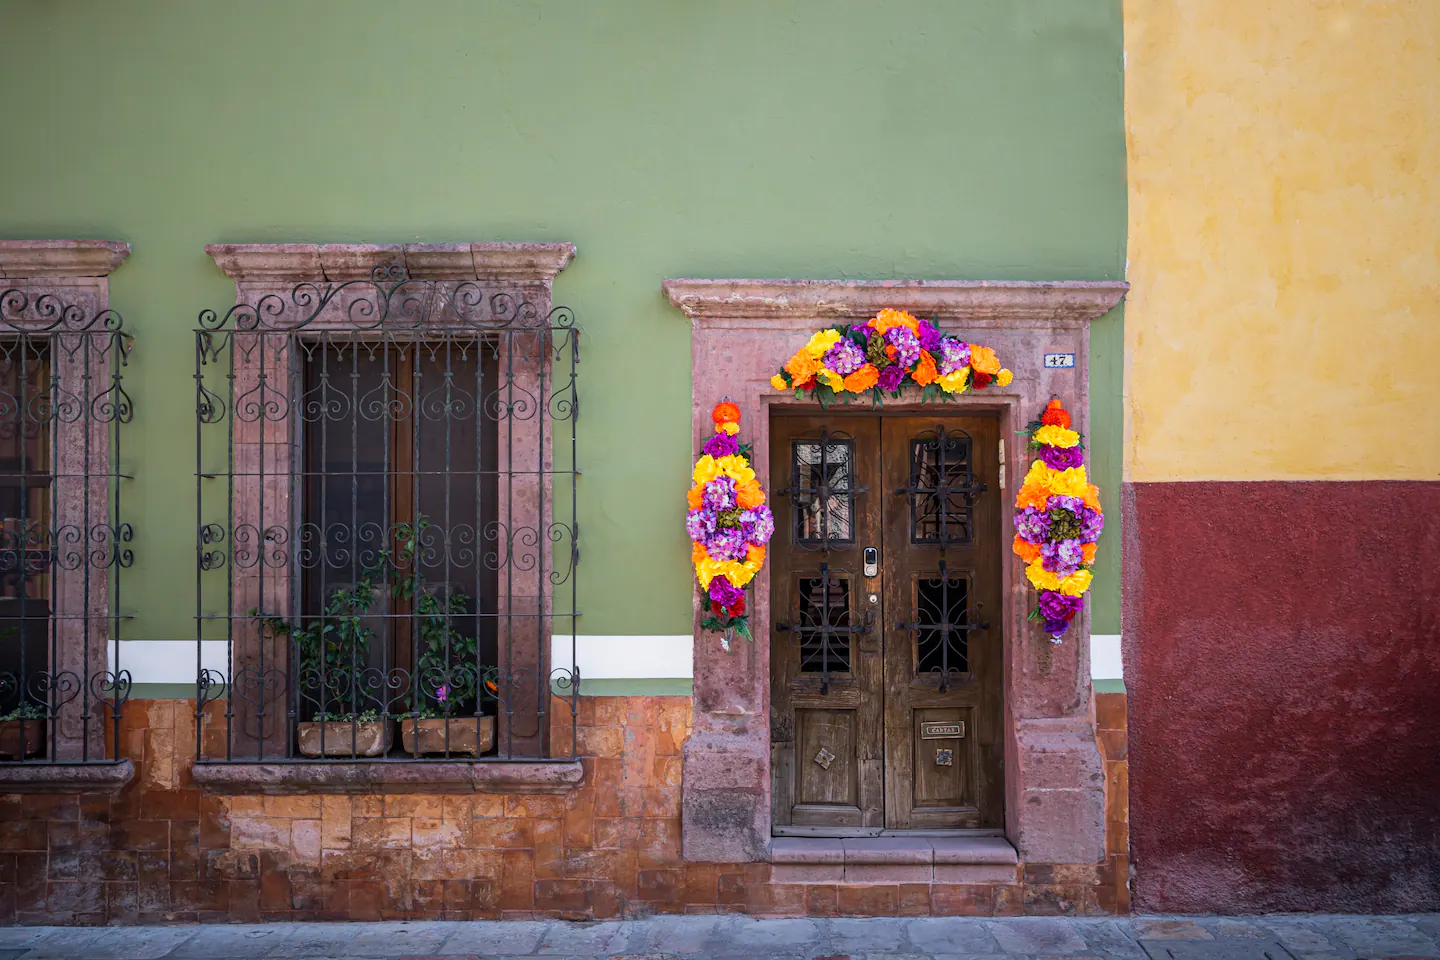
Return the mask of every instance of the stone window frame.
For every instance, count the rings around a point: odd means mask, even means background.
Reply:
[[[949,405],[886,402],[886,410],[989,412],[999,415],[1001,438],[1009,438],[1002,463],[1002,530],[1012,521],[1015,484],[1029,463],[1016,435],[1055,394],[1063,398],[1082,431],[1089,427],[1089,323],[1116,307],[1130,287],[1124,282],[903,281],[678,278],[664,281],[661,289],[692,324],[692,447],[697,450],[714,430],[708,414],[723,393],[740,405],[761,482],[773,493],[769,451],[771,412],[783,408],[819,409],[816,404],[775,390],[768,382],[782,362],[818,328],[834,322],[858,322],[889,306],[935,320],[942,328],[995,348],[1015,376],[1011,386],[962,395]],[[1093,726],[1089,666],[1090,604],[1059,646],[1025,618],[1032,595],[1007,551],[1004,565],[1005,834],[1024,862],[1097,864],[1105,861],[1104,775]],[[682,852],[693,862],[764,862],[770,860],[771,829],[770,662],[770,588],[768,571],[756,579],[753,598],[754,641],[724,650],[717,635],[701,630],[699,603],[695,602],[693,727],[683,754]],[[1074,369],[1046,369],[1043,356],[1048,351],[1075,354]],[[1107,492],[1115,505],[1119,490]]]
[[[442,302],[446,285],[482,283],[486,295],[504,295],[544,319],[552,310],[552,280],[574,259],[575,246],[567,242],[480,242],[472,243],[364,244],[209,244],[204,250],[235,284],[235,304],[253,306],[266,299],[290,304],[297,284],[334,285],[371,279],[375,271],[401,266],[408,281],[433,282]],[[582,772],[579,759],[478,760],[377,762],[365,759],[268,762],[269,757],[246,759],[240,755],[216,763],[202,748],[193,776],[205,787],[228,792],[363,792],[376,789],[422,789],[428,792],[565,792],[580,782]],[[271,568],[261,573],[233,577],[230,587],[236,609],[246,609],[264,576],[266,597],[287,597],[292,584],[288,569]],[[237,423],[233,444],[238,458],[259,447],[261,424]],[[276,370],[266,371],[267,389],[288,391],[291,378]],[[518,439],[515,458],[534,457],[539,450],[535,437]],[[256,506],[237,495],[234,509],[239,522]],[[258,364],[237,374],[237,391],[244,390],[243,376],[258,382]],[[538,728],[528,747],[538,756],[548,732]],[[535,657],[550,649],[548,627],[543,623]],[[510,602],[550,604],[549,589],[543,598],[511,596]],[[323,336],[328,321],[323,315],[305,329]],[[294,490],[281,492],[280,513],[288,515]],[[285,458],[288,446],[270,438],[266,448]],[[535,370],[522,370],[516,383],[528,383],[539,374],[537,357]],[[351,304],[342,301],[334,315],[340,320]],[[202,730],[215,719],[208,713],[200,718]],[[533,523],[543,526],[545,518],[536,516]]]
[[[61,476],[52,479],[51,511],[56,527],[87,524],[73,517],[77,499],[91,506],[79,566],[53,565],[50,572],[58,603],[51,616],[61,615],[55,636],[59,662],[50,664],[50,672],[77,674],[88,689],[94,678],[120,672],[120,640],[112,635],[112,578],[108,571],[97,576],[88,554],[101,545],[92,541],[96,530],[111,528],[109,490],[95,479],[84,480],[93,490],[67,490],[76,474],[89,477],[89,465],[75,462],[76,450],[87,450],[90,463],[111,461],[110,424],[88,416],[77,421],[55,420],[51,440],[59,458]],[[110,313],[109,275],[125,262],[131,251],[129,243],[100,240],[0,240],[0,292],[16,291],[27,300],[27,311],[15,315],[6,307],[6,330],[21,331],[30,324],[55,343],[69,330],[88,330]],[[0,763],[0,789],[14,793],[114,792],[133,779],[132,761],[116,757],[114,738],[106,738],[107,718],[101,705],[98,724],[81,718],[85,708],[77,698],[60,707],[53,739],[54,756],[39,762]],[[62,382],[109,381],[112,361],[107,352],[97,364],[90,349],[52,349],[52,374]],[[63,316],[40,315],[42,302],[63,312]],[[128,547],[112,540],[106,547],[130,553]],[[88,636],[92,625],[98,626],[101,636]]]

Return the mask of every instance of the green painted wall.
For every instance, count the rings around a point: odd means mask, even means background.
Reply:
[[[112,280],[112,300],[140,339],[128,383],[137,405],[128,466],[140,475],[127,495],[138,560],[125,588],[137,638],[193,637],[192,324],[202,306],[224,306],[233,288],[202,251],[206,242],[573,240],[581,252],[556,284],[556,300],[576,307],[587,337],[583,369],[581,633],[685,633],[689,627],[688,546],[680,525],[688,460],[689,326],[659,292],[665,276],[724,276],[1116,279],[1123,276],[1126,220],[1120,0],[713,0],[544,0],[540,2],[309,0],[91,2],[0,0],[0,84],[6,103],[0,165],[0,236],[125,239],[135,252]],[[1117,312],[1094,326],[1094,469],[1112,510],[1095,592],[1096,632],[1118,633],[1122,322]]]

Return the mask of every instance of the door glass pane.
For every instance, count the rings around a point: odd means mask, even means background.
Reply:
[[[796,521],[795,538],[801,542],[841,541],[854,542],[852,519],[854,500],[853,485],[853,443],[849,441],[806,441],[793,443],[793,499]]]
[[[832,634],[826,628],[849,628],[851,624],[849,577],[831,575],[827,577],[803,577],[798,580],[799,614],[796,632],[801,651],[801,671],[805,673],[845,673],[850,671],[850,635],[846,633]]]
[[[972,500],[971,439],[965,436],[939,437],[911,440],[911,497],[912,541],[918,543],[967,543],[971,541]]]
[[[920,576],[916,585],[917,626],[916,635],[916,670],[918,675],[933,674],[939,676],[968,672],[968,636],[965,628],[968,623],[969,581],[967,577],[950,575],[943,578]]]

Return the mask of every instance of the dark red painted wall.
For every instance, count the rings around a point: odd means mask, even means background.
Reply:
[[[1200,482],[1127,485],[1124,508],[1124,654],[1129,706],[1130,816],[1135,908],[1140,911],[1415,911],[1440,909],[1440,492],[1440,482]]]

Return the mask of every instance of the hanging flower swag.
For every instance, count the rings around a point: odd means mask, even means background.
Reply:
[[[819,331],[789,359],[770,382],[777,391],[794,390],[798,400],[811,393],[825,407],[837,397],[848,403],[852,396],[869,393],[877,407],[885,394],[898,399],[907,383],[922,387],[921,401],[946,400],[969,389],[981,390],[991,385],[1008,386],[1014,374],[1002,366],[994,350],[944,334],[929,321],[916,318],[907,312],[888,308],[862,324]]]
[[[1027,563],[1026,576],[1038,592],[1038,602],[1028,619],[1043,621],[1044,630],[1056,644],[1083,607],[1083,595],[1090,588],[1098,538],[1104,527],[1098,488],[1087,480],[1081,435],[1071,428],[1071,417],[1058,399],[1051,399],[1040,419],[1028,424],[1029,448],[1040,453],[1032,464],[1016,497],[1014,551]]]
[[[692,562],[709,613],[701,622],[702,629],[721,631],[726,650],[733,634],[752,640],[744,589],[762,568],[768,542],[774,531],[774,520],[751,464],[751,447],[736,441],[741,414],[737,406],[726,397],[711,412],[716,434],[708,440],[693,472],[694,486],[689,490],[686,530],[692,542]]]

